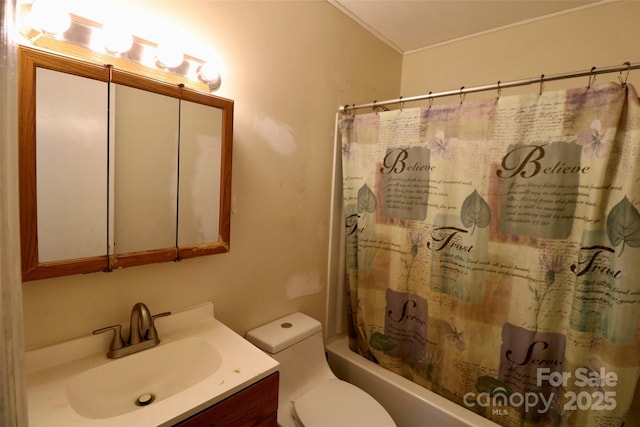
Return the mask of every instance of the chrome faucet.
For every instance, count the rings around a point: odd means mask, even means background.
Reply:
[[[114,334],[107,357],[112,358],[118,358],[144,350],[158,345],[160,341],[154,323],[155,318],[171,315],[171,312],[164,312],[159,314],[153,315],[144,303],[139,302],[134,305],[131,311],[129,339],[127,343],[123,341],[121,331],[121,325],[116,325],[110,326],[93,331],[93,335],[113,330]]]

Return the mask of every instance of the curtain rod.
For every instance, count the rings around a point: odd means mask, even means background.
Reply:
[[[494,84],[465,88],[464,86],[457,90],[453,90],[414,96],[381,101],[374,101],[370,103],[360,104],[348,104],[339,107],[338,111],[341,113],[353,112],[358,109],[369,108],[376,108],[391,104],[400,104],[441,97],[456,95],[462,96],[468,93],[502,89],[539,83],[541,84],[541,90],[543,82],[589,76],[589,86],[592,82],[591,78],[596,75],[601,74],[628,71],[623,81],[620,76],[621,83],[626,84],[628,76],[630,70],[640,69],[640,63],[635,63],[625,62],[623,65],[600,68],[593,67],[589,70],[566,73],[547,76],[543,74],[539,77],[517,80],[506,82],[498,82]]]

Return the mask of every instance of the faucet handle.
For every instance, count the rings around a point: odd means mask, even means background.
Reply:
[[[121,325],[114,325],[94,330],[92,333],[95,335],[113,330],[114,334],[113,338],[110,345],[110,351],[122,349],[124,345],[121,335]]]
[[[157,338],[157,331],[155,327],[155,319],[159,317],[165,317],[171,315],[171,311],[166,311],[168,312],[164,312],[156,314],[151,316],[151,327],[150,327],[146,338],[152,340]]]

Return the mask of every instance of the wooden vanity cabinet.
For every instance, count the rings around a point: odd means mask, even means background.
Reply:
[[[176,426],[183,427],[277,427],[279,373],[275,372],[266,378],[250,386],[184,421],[180,422]]]

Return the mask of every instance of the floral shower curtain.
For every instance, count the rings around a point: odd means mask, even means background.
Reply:
[[[343,185],[346,232],[346,273],[349,293],[350,341],[352,349],[401,375],[503,426],[621,426],[631,403],[640,371],[640,106],[632,86],[610,83],[583,88],[342,117],[339,124],[343,151]]]

